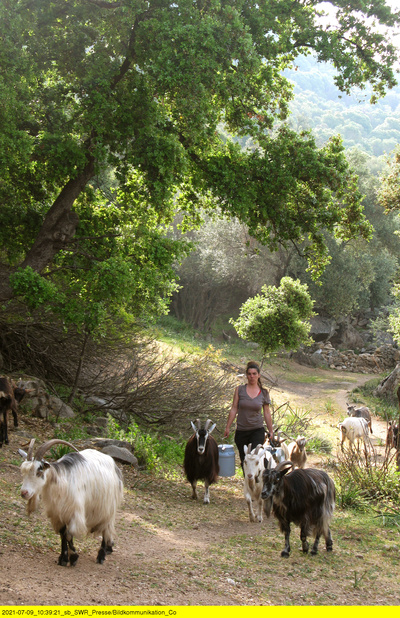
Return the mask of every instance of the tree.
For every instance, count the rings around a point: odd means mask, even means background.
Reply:
[[[309,334],[310,325],[306,320],[314,315],[312,310],[313,302],[309,295],[305,284],[301,284],[299,280],[295,281],[289,277],[284,277],[281,281],[280,286],[263,286],[261,293],[249,299],[242,305],[238,319],[232,323],[240,337],[260,344],[263,350],[263,354],[275,352],[283,348],[290,350],[296,349],[302,344],[310,344]]]
[[[381,175],[381,182],[378,193],[378,198],[381,205],[385,209],[387,214],[397,214],[400,209],[400,147],[398,146],[394,151],[391,158],[387,162],[387,167]],[[395,341],[400,344],[400,307],[399,303],[400,295],[400,287],[397,274],[397,279],[393,287],[393,294],[395,301],[390,311],[389,318],[390,329],[393,334]]]
[[[376,22],[369,24],[358,3],[332,2],[338,22],[323,25],[317,0],[304,3],[282,0],[265,3],[207,0],[54,0],[3,0],[0,7],[0,107],[2,132],[0,138],[0,238],[0,300],[4,302],[23,292],[23,280],[31,277],[39,291],[36,301],[55,296],[57,307],[64,307],[70,285],[77,304],[89,288],[95,297],[103,292],[94,281],[108,271],[108,296],[112,295],[113,272],[124,285],[108,313],[117,307],[143,313],[141,300],[156,294],[153,306],[170,294],[169,266],[185,251],[166,240],[165,229],[177,209],[186,213],[186,221],[196,220],[198,205],[241,219],[257,239],[270,244],[306,241],[317,269],[323,266],[327,251],[319,228],[325,227],[345,238],[369,234],[352,173],[345,159],[340,140],[334,139],[319,151],[309,134],[297,134],[285,127],[273,133],[274,119],[285,119],[292,90],[281,72],[299,55],[313,50],[320,61],[332,61],[338,71],[337,86],[345,92],[369,82],[378,96],[395,83],[392,66],[397,54],[379,27],[396,25],[400,19],[380,0],[370,0],[367,13]],[[222,124],[234,137],[250,136],[259,148],[244,152],[234,138],[222,139],[217,128]],[[111,202],[105,203],[98,178],[112,169],[115,179]]]

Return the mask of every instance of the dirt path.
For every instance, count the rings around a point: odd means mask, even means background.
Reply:
[[[209,506],[190,500],[189,485],[181,478],[160,480],[142,473],[138,477],[125,469],[126,496],[124,505],[118,516],[116,548],[103,565],[94,564],[100,541],[91,538],[77,544],[80,557],[75,568],[56,566],[60,543],[42,513],[27,518],[19,493],[20,475],[16,453],[22,439],[13,431],[10,446],[0,454],[0,506],[2,513],[0,557],[0,605],[294,605],[400,605],[399,575],[400,537],[399,532],[386,539],[384,530],[382,546],[372,548],[368,546],[369,533],[357,524],[347,533],[349,513],[337,511],[333,522],[334,551],[328,555],[323,547],[317,557],[300,554],[297,528],[293,533],[292,556],[287,560],[280,558],[283,538],[272,518],[260,524],[250,523],[242,493],[242,479],[238,476],[222,480],[211,489],[211,502]],[[300,382],[299,373],[292,380],[288,371],[273,393],[274,398],[289,398],[293,404],[320,407],[322,399],[330,399],[344,411],[348,391],[371,377],[317,371],[305,373],[306,379],[318,377],[318,381]],[[331,413],[321,419],[321,430],[335,421]]]

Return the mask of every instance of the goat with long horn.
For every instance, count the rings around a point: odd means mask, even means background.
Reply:
[[[90,533],[102,534],[102,543],[97,556],[97,563],[103,563],[106,555],[112,551],[116,511],[123,498],[123,489],[122,474],[114,461],[110,456],[93,449],[78,450],[71,444],[63,440],[53,439],[41,445],[33,457],[34,440],[31,440],[27,454],[20,448],[19,453],[25,460],[21,466],[22,479],[21,496],[26,500],[28,515],[36,509],[41,499],[54,529],[61,536],[61,553],[57,563],[62,566],[76,564],[78,557],[73,542],[73,536],[80,538]],[[56,444],[65,444],[75,451],[67,454],[54,462],[47,462],[43,456]]]

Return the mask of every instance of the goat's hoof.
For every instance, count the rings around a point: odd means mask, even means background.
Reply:
[[[281,557],[288,558],[289,556],[289,552],[285,550],[284,549],[281,553]]]
[[[312,549],[310,553],[312,555],[317,555],[318,551],[317,549]]]
[[[61,566],[66,567],[68,564],[68,559],[67,559],[62,556],[60,556],[58,560],[58,565]]]
[[[106,555],[106,551],[102,548],[101,548],[98,553],[96,561],[99,564],[103,564],[105,560]]]
[[[71,567],[72,566],[75,566],[77,561],[79,557],[80,556],[76,553],[72,553],[69,558]]]

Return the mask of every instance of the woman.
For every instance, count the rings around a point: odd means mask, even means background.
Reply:
[[[264,443],[265,439],[265,432],[263,423],[264,419],[270,435],[273,435],[272,420],[269,405],[271,402],[268,390],[263,387],[260,378],[260,369],[258,364],[253,361],[249,361],[246,368],[247,383],[239,386],[235,389],[232,407],[228,416],[224,437],[228,437],[230,432],[230,428],[237,415],[237,426],[235,434],[235,443],[238,449],[241,463],[243,466],[244,454],[244,445],[252,444],[252,448]],[[263,418],[261,411],[263,409]]]

